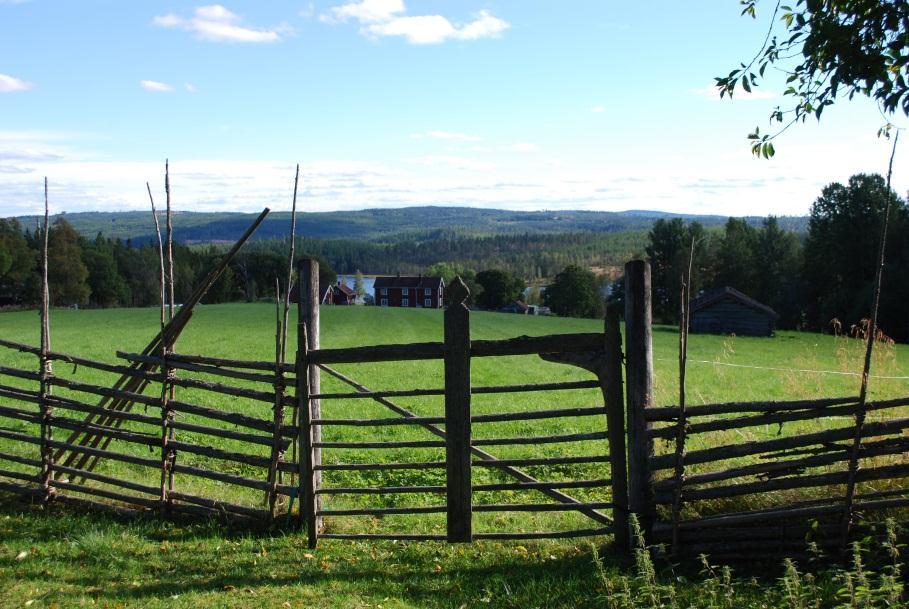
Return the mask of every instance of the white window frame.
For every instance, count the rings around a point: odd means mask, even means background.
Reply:
[[[402,296],[408,296],[409,294],[409,289],[407,288],[402,288],[401,291]]]
[[[388,305],[388,299],[386,298],[382,298],[379,305],[387,307]]]
[[[401,306],[404,307],[409,307],[409,299],[407,298],[403,298],[401,301]]]
[[[431,292],[432,292],[431,288],[425,288],[424,291],[424,295],[427,296],[431,296]]]
[[[386,296],[388,292],[387,289],[388,288],[380,288],[380,293],[382,296]]]
[[[432,300],[430,299],[425,299],[424,302],[424,307],[429,308],[433,307],[432,306]]]

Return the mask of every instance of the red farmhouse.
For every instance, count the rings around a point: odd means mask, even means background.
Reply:
[[[443,308],[443,300],[444,280],[439,277],[409,276],[399,276],[377,277],[374,282],[375,296],[375,304],[379,306],[429,308]]]

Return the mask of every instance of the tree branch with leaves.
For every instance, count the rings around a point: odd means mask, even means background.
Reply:
[[[786,88],[783,94],[794,102],[788,109],[778,105],[770,115],[770,121],[777,129],[762,133],[759,126],[748,136],[753,154],[768,159],[776,153],[772,141],[791,126],[812,116],[819,120],[825,109],[843,97],[865,96],[876,101],[887,123],[880,131],[885,135],[890,134],[890,116],[900,110],[909,117],[909,3],[905,0],[798,0],[790,7],[777,0],[761,47],[749,63],[743,63],[726,76],[714,78],[721,97],[732,97],[739,87],[747,93],[763,83],[768,67],[786,73]],[[757,19],[757,0],[740,0],[743,14]]]

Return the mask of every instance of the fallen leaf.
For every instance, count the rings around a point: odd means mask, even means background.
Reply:
[[[35,599],[32,599],[28,600],[23,604],[27,607],[31,606],[35,601],[33,600]]]
[[[22,561],[23,560],[28,556],[29,552],[27,551],[22,551],[14,558],[18,561]]]
[[[306,559],[314,559],[315,557],[314,555],[309,553],[306,553],[302,556]]]

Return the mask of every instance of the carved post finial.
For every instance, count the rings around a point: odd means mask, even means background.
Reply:
[[[448,288],[451,304],[461,304],[465,303],[471,292],[458,274],[452,281]]]

